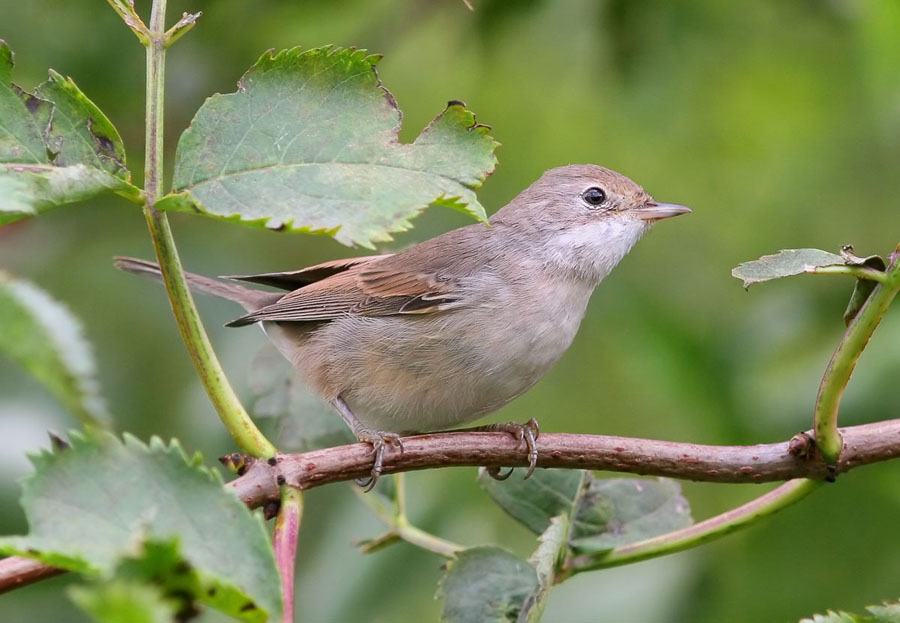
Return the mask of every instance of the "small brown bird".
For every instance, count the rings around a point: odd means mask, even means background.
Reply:
[[[227,326],[260,323],[270,339],[314,391],[334,406],[359,440],[374,445],[373,481],[381,473],[386,443],[400,447],[400,434],[433,431],[468,423],[503,406],[533,386],[559,359],[574,339],[594,288],[611,272],[654,221],[690,212],[685,206],[655,202],[638,184],[616,172],[596,165],[571,165],[550,170],[490,218],[490,226],[474,224],[453,230],[397,253],[337,260],[295,271],[229,278],[289,290],[288,294],[263,291],[188,273],[188,284],[194,289],[238,302],[249,312]],[[125,271],[160,276],[157,264],[135,259],[117,258],[116,265]],[[536,457],[532,428],[511,429],[528,442],[533,470]]]

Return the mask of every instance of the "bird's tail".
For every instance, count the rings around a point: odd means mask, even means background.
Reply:
[[[283,294],[268,292],[225,282],[189,272],[184,272],[188,284],[191,289],[234,301],[241,305],[248,311],[254,311],[278,300]],[[126,272],[153,278],[162,282],[162,276],[158,263],[136,258],[124,257],[114,257],[114,263],[115,267]]]

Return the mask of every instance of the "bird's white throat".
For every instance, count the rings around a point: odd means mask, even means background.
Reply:
[[[575,276],[596,285],[605,278],[626,255],[649,227],[649,222],[638,219],[615,215],[556,232],[544,245],[545,261],[562,272],[570,272]]]

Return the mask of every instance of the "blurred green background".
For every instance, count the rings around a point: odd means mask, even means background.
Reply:
[[[551,166],[585,162],[603,164],[630,175],[659,200],[690,205],[695,214],[658,225],[600,288],[574,346],[543,382],[489,421],[539,419],[544,430],[611,434],[716,444],[773,443],[808,427],[821,372],[842,332],[841,314],[852,285],[845,277],[803,277],[756,287],[747,295],[729,273],[734,264],[783,248],[811,246],[831,250],[852,242],[860,254],[889,253],[900,239],[900,2],[869,0],[723,2],[476,0],[474,13],[455,0],[403,1],[169,0],[170,24],[184,11],[204,10],[199,26],[169,51],[166,131],[168,152],[207,95],[233,91],[240,74],[266,49],[331,44],[362,47],[385,55],[378,72],[404,112],[403,138],[410,141],[449,99],[464,99],[502,144],[499,167],[478,195],[494,211]],[[575,578],[551,591],[545,622],[657,621],[688,622],[792,621],[827,608],[856,609],[900,596],[900,543],[895,532],[900,505],[900,461],[856,470],[810,498],[751,529],[686,553]],[[110,199],[61,209],[0,229],[0,267],[35,282],[72,307],[95,346],[102,382],[120,431],[179,438],[187,450],[201,450],[208,461],[234,449],[195,378],[161,289],[113,270],[111,255],[153,255],[140,212],[122,200]],[[433,598],[441,561],[404,543],[365,557],[352,544],[383,529],[347,486],[330,486],[309,493],[298,574],[299,621],[436,621],[440,606]],[[48,66],[72,78],[116,123],[129,148],[130,168],[141,179],[144,61],[141,47],[103,0],[0,0],[0,34],[17,54],[15,80],[28,89],[45,79]],[[185,266],[211,275],[290,269],[354,253],[329,239],[267,232],[176,214],[171,218]],[[465,544],[495,541],[527,556],[535,540],[491,503],[474,482],[474,468],[414,473],[408,478],[412,520],[424,528]],[[24,454],[47,444],[45,431],[74,426],[62,408],[22,371],[0,360],[1,532],[24,532],[17,480],[30,469]],[[900,309],[889,314],[863,358],[843,402],[842,425],[900,416]],[[265,339],[258,331],[220,328],[239,311],[220,301],[204,299],[199,303],[223,363],[244,396],[248,363]],[[62,590],[73,578],[61,577],[0,597],[4,621],[82,621]],[[697,520],[764,493],[767,487],[686,483]],[[384,249],[395,249],[469,222],[459,213],[436,207]]]

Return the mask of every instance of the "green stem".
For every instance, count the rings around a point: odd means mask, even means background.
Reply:
[[[149,40],[147,44],[146,123],[144,212],[175,318],[189,353],[205,389],[224,424],[242,451],[253,456],[265,458],[275,455],[276,449],[255,426],[228,381],[208,338],[187,285],[167,217],[155,208],[155,203],[163,194],[163,110],[165,47],[166,36],[164,27],[166,0],[154,0],[151,12]]]
[[[465,549],[464,546],[457,544],[427,532],[410,524],[406,517],[395,520],[392,532],[398,537],[404,541],[425,550],[446,558],[451,559],[455,558],[457,553]]]
[[[790,481],[763,495],[741,506],[683,529],[616,548],[605,554],[588,554],[573,556],[567,561],[555,579],[556,584],[577,573],[597,569],[618,566],[677,552],[697,546],[738,530],[772,514],[800,500],[819,487],[824,481],[798,479]]]
[[[865,279],[883,283],[887,282],[887,275],[882,271],[871,268],[860,266],[849,266],[834,265],[830,266],[821,266],[813,268],[809,272],[815,274],[827,274],[850,275],[861,279]]]
[[[840,454],[842,442],[837,425],[837,418],[841,398],[858,359],[895,296],[900,288],[900,257],[894,256],[891,264],[883,274],[885,279],[878,283],[848,328],[833,354],[823,375],[815,407],[815,424],[816,444],[824,460],[830,464],[836,463]]]
[[[370,553],[397,541],[401,540],[446,558],[450,559],[455,558],[456,554],[465,548],[460,545],[436,536],[412,525],[406,515],[405,490],[404,473],[393,474],[395,489],[395,495],[393,501],[393,509],[389,510],[382,505],[375,496],[363,493],[359,489],[355,489],[360,497],[390,529],[388,532],[360,547],[364,553]]]

